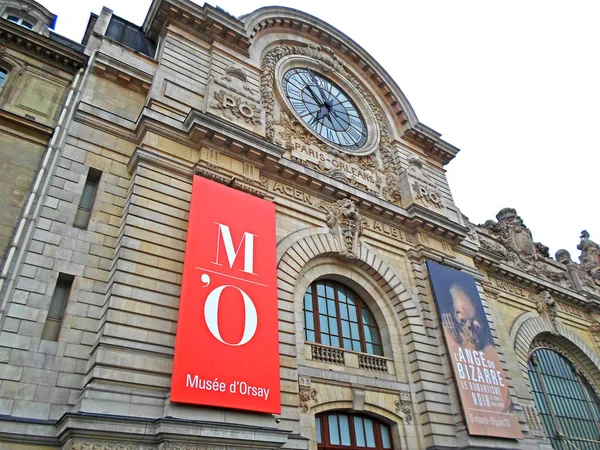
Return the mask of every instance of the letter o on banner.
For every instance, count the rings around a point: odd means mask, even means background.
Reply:
[[[253,337],[257,328],[257,312],[254,304],[250,297],[241,289],[235,286],[229,285],[223,285],[213,290],[207,297],[204,309],[205,321],[212,335],[222,343],[231,346],[240,346],[249,342]],[[236,289],[241,293],[244,303],[245,314],[244,331],[240,342],[236,343],[231,343],[227,342],[221,337],[218,324],[218,310],[221,293],[228,287]]]

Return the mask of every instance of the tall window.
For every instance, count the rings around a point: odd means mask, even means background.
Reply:
[[[582,374],[578,372],[572,364],[560,354],[548,348],[541,348],[532,353],[529,362],[529,377],[531,381],[535,403],[542,420],[546,434],[550,440],[554,449],[563,450],[570,450],[576,448],[583,450],[600,450],[600,400],[589,383]]]
[[[317,444],[319,450],[336,449],[361,449],[365,448],[372,449],[392,449],[392,445],[390,429],[387,425],[375,419],[366,416],[335,412],[322,414],[316,417]]]
[[[42,339],[52,340],[56,341],[60,330],[60,326],[63,318],[74,278],[72,275],[64,274],[60,273],[58,278],[52,298],[50,306],[42,334]]]
[[[88,225],[99,182],[102,174],[102,172],[94,168],[90,168],[87,176],[82,194],[74,221],[73,226],[79,228],[86,229]]]
[[[362,352],[382,356],[383,354],[380,336],[374,317],[363,301],[354,291],[340,283],[329,280],[319,280],[311,284],[307,290],[304,297],[305,340],[309,342],[313,342],[358,352]]]

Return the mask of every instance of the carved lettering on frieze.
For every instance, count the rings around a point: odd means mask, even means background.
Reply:
[[[509,283],[496,279],[492,279],[496,287],[503,291],[518,295],[519,296],[524,298],[526,297],[524,292],[522,288],[519,287]]]
[[[316,204],[316,199],[309,194],[301,190],[285,184],[276,181],[271,189],[274,193],[275,192],[299,201],[307,205],[312,206]]]
[[[214,98],[217,102],[210,106],[211,108],[219,110],[226,119],[233,121],[241,119],[248,124],[258,125],[262,124],[261,115],[261,108],[255,104],[251,103],[240,97],[228,93],[221,89],[213,93]]]

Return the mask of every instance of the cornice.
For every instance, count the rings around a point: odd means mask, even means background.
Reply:
[[[480,248],[479,252],[473,257],[477,265],[484,266],[487,273],[496,274],[505,279],[511,280],[532,290],[537,291],[548,290],[555,298],[559,298],[566,302],[582,307],[586,310],[600,310],[600,299],[591,294],[587,295],[576,293],[566,288],[539,277],[534,276],[501,262],[496,256]]]
[[[281,29],[290,32],[296,33],[300,32],[313,38],[317,44],[328,46],[362,72],[362,76],[370,81],[373,87],[379,90],[379,96],[403,127],[410,127],[419,122],[415,112],[405,96],[395,82],[389,75],[370,55],[348,36],[318,18],[294,9],[281,7],[266,7],[257,10],[241,18],[245,22],[248,35],[252,42],[261,31]]]
[[[184,124],[184,129],[194,142],[212,142],[220,148],[227,148],[261,164],[265,173],[272,173],[285,180],[293,181],[297,186],[316,192],[321,192],[335,199],[349,198],[362,210],[384,218],[389,222],[400,224],[410,229],[420,228],[437,235],[455,244],[459,244],[466,236],[468,229],[424,208],[415,205],[407,210],[385,201],[375,196],[323,175],[314,170],[283,157],[285,150],[277,145],[267,142],[261,137],[245,131],[194,109],[188,116]]]
[[[143,26],[143,30],[150,39],[158,40],[161,32],[169,21],[176,21],[186,26],[186,31],[197,34],[210,41],[217,40],[240,51],[245,54],[251,46],[242,23],[232,16],[207,4],[200,6],[190,1],[184,0],[153,0]]]
[[[53,127],[47,126],[30,119],[24,117],[10,112],[0,108],[0,124],[5,123],[10,124],[10,128],[20,128],[32,135],[38,138],[37,143],[44,143],[49,140],[54,130]]]
[[[3,19],[0,19],[0,43],[12,47],[16,47],[26,55],[43,60],[47,62],[71,73],[75,72],[85,65],[88,58],[87,56],[59,43],[56,42],[45,36],[25,28]]]
[[[460,150],[445,141],[441,139],[441,134],[435,131],[423,124],[419,123],[412,128],[406,131],[403,138],[424,150],[427,155],[434,159],[440,161],[444,165],[448,164],[458,153]]]

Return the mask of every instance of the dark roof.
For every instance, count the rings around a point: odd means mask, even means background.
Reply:
[[[145,36],[142,28],[117,16],[113,15],[106,31],[105,36],[111,39],[150,57],[154,57],[156,49],[156,44]]]
[[[47,30],[49,31],[49,38],[53,41],[70,48],[80,53],[83,53],[85,49],[85,46],[81,44],[71,40],[51,30]]]

